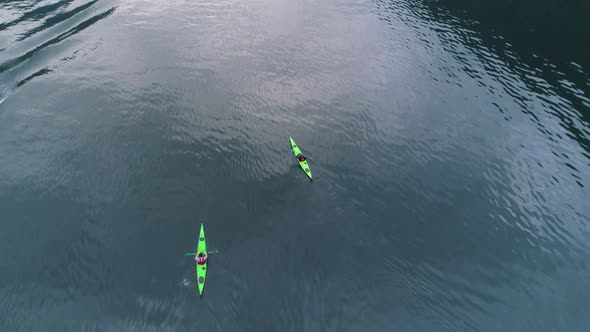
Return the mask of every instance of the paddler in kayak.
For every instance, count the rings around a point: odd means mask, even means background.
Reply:
[[[203,252],[202,252],[195,256],[195,259],[199,265],[204,265],[207,261],[208,256],[207,253]]]
[[[307,159],[304,155],[300,153],[300,155],[299,153],[296,157],[299,162],[305,162]]]

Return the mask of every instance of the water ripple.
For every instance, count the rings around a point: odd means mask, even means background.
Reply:
[[[37,53],[49,46],[59,43],[67,38],[80,32],[87,28],[98,21],[107,17],[115,11],[116,7],[114,7],[100,14],[96,15],[73,28],[42,44],[29,51],[22,55],[12,59],[4,61],[3,63],[0,63],[0,73],[5,72],[17,66],[33,57]]]
[[[0,321],[10,330],[88,330],[173,331],[182,330],[241,331],[417,331],[576,330],[587,306],[585,277],[590,266],[588,184],[589,174],[588,77],[584,61],[556,63],[542,55],[527,54],[506,32],[489,31],[477,18],[451,10],[448,2],[408,0],[308,1],[122,1],[52,1],[3,1],[0,62],[0,169],[1,251],[12,253],[1,260]],[[212,257],[205,297],[199,298],[192,287],[194,265],[179,255],[193,246],[200,217],[206,217],[210,241],[222,254]],[[310,159],[316,181],[309,183],[289,152],[288,136],[293,136]]]

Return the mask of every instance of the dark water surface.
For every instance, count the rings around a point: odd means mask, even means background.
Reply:
[[[590,322],[590,71],[590,9],[588,2],[498,1],[493,4],[463,0],[187,1],[83,0],[1,1],[0,6],[0,331],[589,331]],[[199,222],[205,221],[209,248],[221,251],[211,257],[204,298],[198,299],[193,260],[182,255],[195,249]],[[289,152],[289,134],[310,157],[314,181],[309,183]]]

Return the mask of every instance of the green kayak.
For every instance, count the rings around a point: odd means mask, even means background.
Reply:
[[[300,161],[296,159],[301,167],[309,178],[312,180],[312,174],[309,168],[309,166],[307,160],[300,162]],[[296,158],[298,154],[302,154],[301,150],[299,148],[296,144],[292,137],[290,137],[290,139],[292,150]]]
[[[200,265],[196,262],[196,269],[197,281],[199,290],[199,294],[202,296],[204,288],[206,277],[207,267],[208,263],[206,261],[204,265]],[[197,250],[197,254],[202,253],[207,253],[206,240],[205,236],[204,227],[202,223],[201,225],[198,244]]]

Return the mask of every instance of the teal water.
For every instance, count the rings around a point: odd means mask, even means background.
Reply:
[[[590,33],[590,9],[585,2],[472,2],[453,0],[216,1],[0,1],[0,331],[588,331],[590,200],[590,47],[584,38]],[[200,223],[204,221],[211,255],[204,297],[198,298],[193,260],[183,254],[194,250]],[[313,182],[299,169],[288,147],[290,135],[310,157]]]

